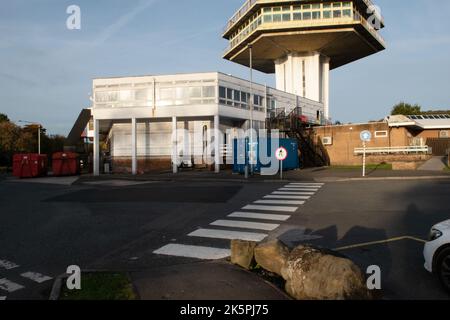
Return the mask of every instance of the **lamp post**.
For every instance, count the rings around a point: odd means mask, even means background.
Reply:
[[[21,120],[17,121],[20,123],[25,123],[33,125],[37,125],[38,129],[38,154],[41,154],[41,124],[33,122]]]
[[[253,166],[254,158],[253,160],[254,154],[253,133],[253,80],[253,56],[252,51],[253,47],[251,43],[248,45],[250,61],[249,59],[250,77],[250,99],[249,103],[250,115],[250,155],[249,159],[250,163],[250,171],[252,175],[254,170]]]

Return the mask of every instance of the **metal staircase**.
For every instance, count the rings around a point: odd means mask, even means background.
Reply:
[[[287,137],[295,139],[299,142],[298,143],[301,165],[303,168],[308,167],[317,167],[329,165],[329,158],[325,149],[321,142],[316,140],[314,136],[313,124],[310,123],[302,117],[302,111],[300,107],[295,108],[288,114],[284,111],[279,112],[271,115],[271,117],[267,119],[267,128],[270,130],[278,130]]]

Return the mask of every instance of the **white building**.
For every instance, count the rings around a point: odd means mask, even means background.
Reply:
[[[255,129],[264,129],[267,116],[280,110],[288,112],[301,107],[301,114],[313,123],[323,124],[324,104],[292,94],[257,84],[221,73],[205,73],[108,78],[98,78],[93,81],[93,99],[92,112],[94,127],[94,174],[99,175],[102,161],[101,151],[109,151],[113,172],[130,172],[134,174],[155,170],[172,169],[176,173],[181,162],[199,166],[212,165],[217,173],[220,169],[221,159],[223,150],[229,150],[233,139],[238,136],[238,129],[249,129],[251,118]],[[250,101],[250,92],[254,94],[253,101]],[[215,151],[210,153],[205,151],[209,148]],[[217,129],[224,134],[218,134]]]

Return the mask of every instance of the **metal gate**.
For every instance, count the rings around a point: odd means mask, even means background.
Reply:
[[[443,156],[448,155],[448,154],[450,150],[450,138],[428,138],[427,141],[427,146],[432,148],[432,152],[434,156]]]

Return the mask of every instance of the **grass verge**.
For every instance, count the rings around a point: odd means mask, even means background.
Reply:
[[[60,300],[137,300],[137,297],[133,289],[133,287],[126,273],[88,273],[82,274],[81,281],[81,290],[68,290],[64,284],[60,296]]]

